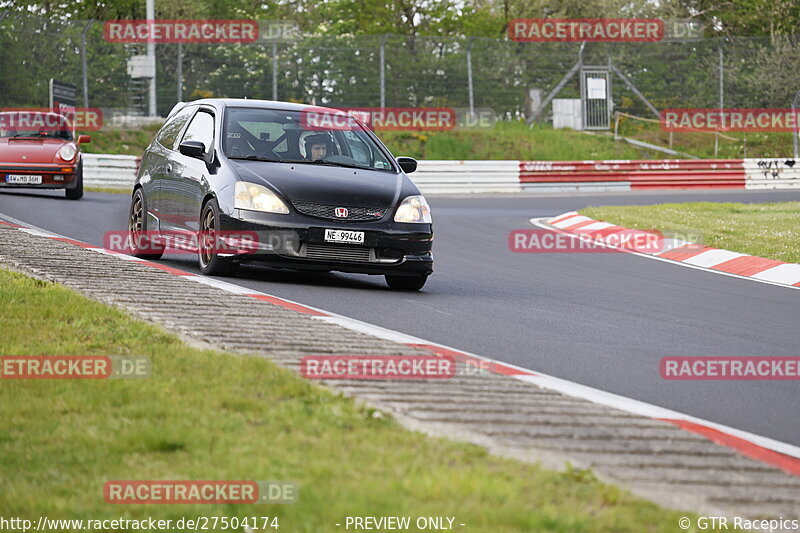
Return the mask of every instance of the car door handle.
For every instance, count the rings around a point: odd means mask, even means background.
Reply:
[[[171,164],[167,164],[166,167],[166,173],[171,174],[173,171],[173,167]]]

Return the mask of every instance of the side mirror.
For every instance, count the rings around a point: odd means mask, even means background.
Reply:
[[[202,159],[204,156],[206,150],[205,146],[202,142],[196,141],[183,141],[179,146],[179,152],[184,155],[189,157]]]
[[[91,136],[87,135],[79,135],[77,141],[77,145],[83,144],[87,144],[91,142]]]
[[[398,164],[405,173],[412,173],[416,171],[418,162],[414,158],[401,156],[396,158]]]

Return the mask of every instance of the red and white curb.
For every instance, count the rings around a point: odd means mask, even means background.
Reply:
[[[682,265],[711,272],[795,289],[800,288],[800,264],[779,261],[706,246],[690,242],[671,239],[663,239],[664,245],[660,251],[652,253],[619,248],[620,251]],[[575,236],[577,238],[587,239],[599,245],[616,248],[606,242],[612,241],[615,234],[638,232],[624,227],[592,219],[575,212],[567,212],[552,218],[534,218],[529,221],[537,227],[552,229]]]
[[[105,249],[30,226],[0,220],[0,224],[14,227],[26,233],[64,242],[100,253],[139,263],[199,283],[217,288],[233,294],[243,295],[307,315],[314,319],[335,324],[345,328],[409,346],[428,350],[437,355],[449,355],[461,361],[466,361],[491,372],[504,375],[554,391],[633,414],[670,423],[682,429],[705,437],[719,445],[734,449],[743,455],[776,467],[792,475],[800,476],[800,447],[719,424],[643,402],[537,372],[517,366],[460,350],[351,318],[213,278],[207,277]],[[567,213],[571,216],[580,216],[575,213]],[[7,220],[16,220],[3,216]]]

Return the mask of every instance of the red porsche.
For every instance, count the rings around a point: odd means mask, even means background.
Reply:
[[[68,119],[60,114],[43,111],[9,111],[0,113],[0,188],[26,188],[65,189],[66,199],[77,200],[83,196],[83,175],[80,145],[90,142],[91,138],[87,135],[80,135],[75,139],[74,128]]]

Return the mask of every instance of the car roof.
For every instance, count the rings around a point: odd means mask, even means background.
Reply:
[[[306,109],[324,107],[290,102],[255,99],[219,98],[205,98],[187,102],[180,102],[173,107],[168,116],[168,118],[187,105],[209,105],[218,109],[229,107],[239,107],[260,108],[291,111],[302,111]]]

